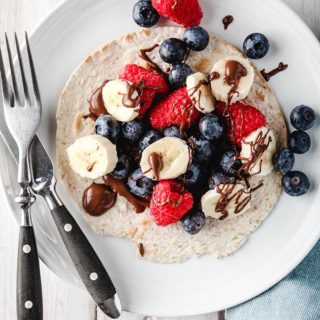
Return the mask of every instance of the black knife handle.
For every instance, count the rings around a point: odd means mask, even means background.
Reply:
[[[32,226],[20,226],[18,253],[17,276],[17,320],[43,320],[42,292],[38,253],[35,238],[34,231]]]
[[[65,206],[61,205],[55,209],[51,210],[52,214],[61,236],[72,260],[85,286],[95,302],[99,304],[112,297],[116,294],[115,288],[108,274],[96,253],[86,237],[74,219]]]

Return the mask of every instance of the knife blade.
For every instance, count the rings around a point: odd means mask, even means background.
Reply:
[[[55,190],[56,180],[54,175],[53,164],[49,156],[38,137],[35,136],[30,149],[30,156],[32,167],[33,183],[32,188],[34,192],[44,197],[68,252],[77,270],[82,281],[93,299],[103,312],[114,319],[120,316],[122,309],[120,301],[113,283],[98,256],[71,214],[61,201]],[[0,133],[8,149],[16,162],[18,161],[18,148],[5,123],[3,113],[3,106],[0,104]]]

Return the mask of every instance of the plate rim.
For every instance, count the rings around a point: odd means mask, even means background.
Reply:
[[[320,227],[318,234],[315,233],[314,239],[311,237],[308,242],[299,248],[300,256],[296,255],[295,262],[286,267],[281,269],[281,273],[277,272],[278,277],[273,277],[272,281],[268,281],[268,285],[264,285],[264,288],[257,288],[254,293],[248,295],[238,300],[237,305],[238,305],[253,298],[266,291],[276,284],[288,275],[308,254],[320,238]],[[318,51],[320,57],[320,43],[316,36],[298,14],[285,3],[280,0],[269,0],[270,5],[277,6],[282,6],[281,11],[285,10],[298,25],[297,27],[304,36],[307,42]],[[77,3],[77,0],[62,0],[51,9],[47,15],[42,18],[29,34],[30,41],[40,31],[41,33],[41,28],[58,14],[65,9],[66,6],[72,6]],[[61,279],[72,285],[72,286],[81,290],[86,290],[81,286],[79,286],[55,270],[54,266],[49,263],[44,255],[40,252],[39,256],[45,265]],[[201,313],[192,313],[184,314],[172,312],[169,316],[193,316],[216,312],[209,306],[205,307],[201,304]],[[9,209],[13,213],[12,207],[7,196],[4,196],[5,202]],[[4,194],[5,192],[5,188],[3,179],[0,179],[0,186]],[[225,309],[235,306],[234,304],[226,304]],[[320,193],[319,185],[314,192]],[[168,316],[166,312],[158,316]],[[13,214],[16,219],[15,219],[18,223],[18,218]],[[128,312],[136,312],[134,310]]]

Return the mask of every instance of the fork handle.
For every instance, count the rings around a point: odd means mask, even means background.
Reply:
[[[17,277],[17,320],[42,320],[43,318],[42,292],[38,253],[35,238],[34,231],[32,226],[21,226],[20,227],[19,237],[18,254]]]
[[[95,251],[81,229],[67,209],[64,205],[61,205],[51,210],[51,211],[57,227],[69,254],[79,274],[81,279],[95,302],[99,305],[115,295],[116,294],[116,290],[108,274]]]

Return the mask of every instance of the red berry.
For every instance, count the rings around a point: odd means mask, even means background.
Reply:
[[[152,126],[156,129],[163,129],[173,125],[190,127],[189,126],[200,117],[200,113],[194,108],[192,101],[189,97],[186,88],[180,88],[169,95],[161,101],[151,110],[150,115],[150,122]]]
[[[151,215],[158,226],[166,226],[175,223],[181,219],[188,211],[192,209],[193,205],[193,198],[191,194],[182,188],[180,184],[172,180],[161,180],[154,188],[153,193],[150,205],[150,209]]]
[[[149,70],[143,67],[139,66],[135,64],[128,64],[121,70],[119,75],[119,79],[123,79],[129,81],[134,84],[138,84],[143,79],[143,91],[141,97],[141,105],[140,114],[144,114],[148,110],[151,105],[156,94],[164,94],[168,92],[168,86],[163,76],[158,73]]]
[[[177,23],[182,25],[186,28],[199,25],[203,16],[203,13],[198,0],[152,0],[153,7],[157,10],[160,15],[169,19]]]
[[[244,138],[254,131],[266,125],[266,119],[263,113],[256,108],[252,106],[244,104],[240,102],[230,105],[228,110],[226,110],[226,104],[221,102],[218,105],[218,112],[224,116],[230,115],[230,119],[228,122],[228,132],[229,140],[234,143],[239,147],[241,147],[241,143]]]

